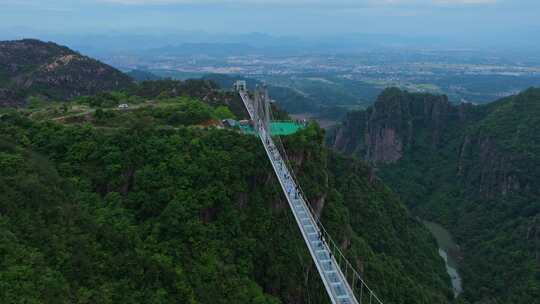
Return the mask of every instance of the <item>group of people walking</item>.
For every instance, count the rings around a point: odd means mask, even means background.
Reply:
[[[300,190],[299,186],[295,183],[292,177],[287,169],[279,152],[271,139],[267,133],[261,125],[259,130],[274,162],[275,162],[278,169],[278,175],[282,176],[284,180],[284,185],[288,196],[296,200],[300,199]],[[324,249],[325,239],[320,230],[318,230],[319,248]],[[330,260],[332,257],[331,250],[328,250]]]

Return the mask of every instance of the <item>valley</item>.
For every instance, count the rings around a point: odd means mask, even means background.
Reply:
[[[454,293],[454,296],[457,297],[462,293],[463,289],[461,276],[459,274],[459,258],[460,260],[459,246],[454,241],[452,236],[449,231],[439,224],[434,222],[427,221],[423,221],[424,224],[436,239],[439,247],[439,255],[445,260],[447,271],[451,279]]]
[[[520,303],[529,303],[538,297],[537,290],[539,273],[537,220],[540,209],[538,187],[540,178],[538,124],[540,102],[540,89],[532,88],[513,96],[480,106],[468,104],[452,105],[445,96],[411,93],[393,88],[383,91],[373,106],[363,111],[350,112],[340,127],[329,137],[329,145],[343,152],[363,158],[378,168],[378,176],[400,195],[414,214],[428,221],[439,223],[452,234],[460,246],[459,273],[462,278],[463,293],[458,299],[474,303],[485,301]],[[449,237],[438,228],[440,247],[448,247]],[[507,280],[514,282],[508,286]]]

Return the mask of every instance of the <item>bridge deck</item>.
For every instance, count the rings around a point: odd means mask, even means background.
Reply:
[[[279,181],[306,244],[323,282],[327,292],[332,302],[336,304],[356,304],[358,303],[351,288],[346,279],[322,234],[309,208],[287,166],[271,137],[264,128],[259,127],[258,135],[264,146],[265,150]],[[252,120],[256,120],[254,110],[248,94],[244,92],[240,92],[244,104]]]

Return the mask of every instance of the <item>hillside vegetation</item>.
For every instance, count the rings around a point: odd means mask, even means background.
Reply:
[[[234,102],[203,101],[195,94],[185,98],[172,96],[171,83],[149,82],[124,97],[102,95],[86,97],[81,103],[94,106],[113,117],[91,112],[86,120],[55,120],[45,114],[38,119],[35,112],[50,113],[46,106],[22,111],[7,111],[0,115],[0,238],[0,303],[328,303],[328,299],[262,148],[256,137],[205,126],[206,118],[215,119],[225,106],[232,115],[243,115],[233,109]],[[324,132],[314,124],[284,141],[304,188],[328,228],[369,284],[386,303],[446,303],[452,296],[443,262],[438,256],[435,241],[417,220],[411,217],[396,196],[374,177],[370,169],[361,162],[341,156],[322,147]],[[162,94],[168,95],[151,107],[112,112],[119,99],[156,98]],[[202,116],[196,119],[185,111],[194,111]]]
[[[30,97],[48,100],[68,100],[77,96],[90,95],[103,91],[126,88],[132,85],[132,79],[114,68],[91,58],[82,55],[68,48],[51,42],[47,43],[37,40],[27,39],[16,41],[0,41],[0,106],[21,106],[27,104]]]
[[[462,248],[460,271],[463,277],[464,289],[463,299],[472,303],[536,303],[540,296],[540,89],[532,88],[519,94],[483,106],[451,105],[446,97],[423,94],[412,94],[392,88],[381,94],[375,105],[368,110],[352,113],[330,141],[335,148],[364,158],[377,164],[382,180],[397,191],[417,216],[439,222],[451,230]]]

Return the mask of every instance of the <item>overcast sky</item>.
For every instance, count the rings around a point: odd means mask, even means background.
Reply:
[[[5,31],[24,27],[59,33],[119,31],[128,31],[137,29],[202,31],[226,33],[262,32],[281,35],[310,35],[344,33],[386,33],[406,35],[441,35],[445,36],[476,35],[506,36],[516,34],[527,36],[533,33],[540,33],[540,0],[220,0],[0,0],[0,30]],[[540,37],[530,37],[538,40]]]

